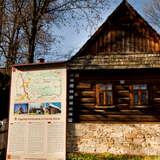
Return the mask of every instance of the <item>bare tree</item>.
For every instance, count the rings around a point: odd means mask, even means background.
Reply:
[[[5,9],[4,4],[4,0],[0,0],[0,36],[1,38],[2,25],[3,18],[4,12],[4,7]]]
[[[36,53],[43,50],[46,54],[48,48],[52,45],[56,38],[51,32],[51,28],[53,29],[57,25],[72,25],[76,28],[80,28],[80,22],[85,22],[86,26],[94,26],[95,22],[99,20],[101,11],[107,6],[108,6],[109,0],[0,0],[0,1],[4,1],[4,8],[2,25],[2,39],[0,42],[1,54],[4,55],[7,61],[7,67],[11,64],[22,62],[26,61],[31,63],[34,62],[34,58]],[[82,23],[81,27],[84,27]]]
[[[75,27],[79,27],[79,24],[80,20],[84,19],[88,24],[85,26],[93,26],[94,23],[95,25],[95,19],[98,19],[103,8],[107,5],[109,0],[81,0],[83,1],[75,0],[28,0],[27,6],[25,8],[24,15],[25,19],[23,27],[26,34],[25,36],[26,36],[28,43],[28,61],[32,63],[34,60],[34,55],[36,51],[37,47],[37,46],[42,47],[47,49],[49,45],[47,45],[52,43],[55,39],[56,38],[51,36],[50,32],[49,34],[50,29],[54,24],[63,25],[70,24],[72,23]],[[30,12],[30,15],[26,14]]]
[[[18,56],[20,56],[20,48],[22,47],[20,43],[21,43],[22,38],[22,34],[21,11],[20,11],[23,4],[22,1],[18,0],[4,0],[4,6],[1,25],[1,34],[0,49],[0,54],[6,58],[6,65],[7,67],[11,65],[12,64],[16,63],[17,59],[18,61]]]
[[[160,0],[150,0],[152,1],[148,3],[150,4],[146,4],[144,8],[144,11],[147,18],[149,22],[156,26],[156,27],[160,28]]]

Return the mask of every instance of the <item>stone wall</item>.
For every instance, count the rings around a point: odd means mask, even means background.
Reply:
[[[67,129],[67,152],[77,152],[102,153],[106,152],[116,154],[123,154],[144,155],[160,155],[160,123],[142,124],[115,124],[81,123],[69,123]]]

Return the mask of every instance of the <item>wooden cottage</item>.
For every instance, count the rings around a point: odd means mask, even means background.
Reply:
[[[71,122],[90,122],[94,121],[107,122],[113,121],[118,122],[147,122],[160,121],[160,36],[135,10],[127,1],[123,0],[121,4],[117,8],[108,18],[104,23],[86,43],[79,51],[76,55],[72,57],[68,63],[69,72],[68,77],[69,84],[68,93],[68,107],[68,114]]]

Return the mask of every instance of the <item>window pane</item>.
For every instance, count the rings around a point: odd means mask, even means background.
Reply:
[[[147,90],[147,86],[148,85],[144,84],[140,86],[142,87],[139,89],[143,90]]]
[[[139,88],[139,85],[133,85],[133,89],[136,90],[140,89]]]
[[[134,90],[134,104],[137,105],[138,105],[139,98],[138,94],[138,90]]]
[[[99,88],[101,91],[112,90],[112,84],[99,84]]]
[[[107,92],[107,105],[112,105],[112,92]]]
[[[97,100],[96,98],[97,104],[97,105],[101,105],[104,106],[108,105],[112,105],[113,101],[112,90],[112,84],[97,84],[96,87],[96,94]]]
[[[147,90],[147,85],[145,84],[135,84],[137,85],[133,85],[133,89],[135,90],[139,90],[139,89],[143,90]]]
[[[107,90],[112,90],[112,84],[108,84],[107,86]]]
[[[135,84],[137,85],[133,85],[133,89],[134,101],[134,105],[144,105],[148,104],[148,97],[147,84]]]
[[[143,105],[147,104],[148,100],[148,98],[147,91],[143,91],[141,97],[142,105]]]
[[[103,93],[99,93],[99,105],[103,105],[103,100],[104,102],[103,98],[104,100]]]

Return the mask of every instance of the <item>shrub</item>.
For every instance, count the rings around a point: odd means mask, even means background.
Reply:
[[[106,153],[100,154],[96,154],[80,153],[69,153],[67,156],[67,160],[160,160],[160,156],[133,156],[135,155],[131,156],[133,155],[115,155]]]

